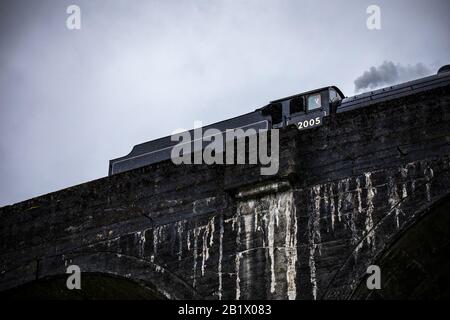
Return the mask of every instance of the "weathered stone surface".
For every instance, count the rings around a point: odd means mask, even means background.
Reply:
[[[366,268],[388,252],[396,240],[401,237],[440,201],[447,201],[450,188],[450,87],[328,117],[322,127],[300,132],[292,128],[280,132],[280,170],[276,176],[261,176],[259,166],[209,166],[205,165],[175,166],[170,162],[160,163],[76,186],[0,209],[0,290],[4,291],[34,280],[64,274],[68,264],[78,264],[83,272],[111,274],[147,284],[167,298],[242,299],[335,299],[351,297],[364,280]]]

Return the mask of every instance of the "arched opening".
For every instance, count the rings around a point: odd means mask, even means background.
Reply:
[[[449,195],[430,209],[422,218],[404,232],[395,243],[386,250],[373,264],[378,265],[381,270],[381,290],[369,290],[366,285],[367,275],[352,294],[351,299],[450,299],[450,197]]]
[[[81,278],[81,290],[68,290],[66,283],[69,274],[58,275],[33,281],[0,293],[1,299],[31,299],[54,300],[113,300],[117,299],[124,300],[152,300],[165,299],[157,291],[146,284],[133,281],[129,279],[108,274],[100,273],[82,273]]]

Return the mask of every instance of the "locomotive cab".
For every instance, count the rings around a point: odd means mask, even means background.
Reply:
[[[337,87],[332,86],[319,89],[273,101],[267,106],[261,109],[263,115],[270,115],[272,119],[272,128],[280,128],[292,125],[296,125],[300,129],[304,129],[320,125],[323,117],[335,112],[337,104],[345,97]]]

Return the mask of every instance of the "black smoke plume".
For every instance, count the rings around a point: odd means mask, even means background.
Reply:
[[[366,71],[354,81],[355,89],[356,92],[366,89],[374,89],[383,86],[387,86],[411,80],[429,75],[432,73],[429,68],[421,63],[414,65],[408,65],[404,66],[399,63],[395,64],[391,61],[385,61],[377,67],[373,66],[368,70]]]

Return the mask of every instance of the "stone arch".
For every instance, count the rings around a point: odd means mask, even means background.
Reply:
[[[31,299],[44,300],[48,299],[55,300],[65,299],[78,300],[87,300],[106,299],[110,300],[119,299],[123,300],[130,299],[136,300],[139,299],[165,299],[159,292],[143,284],[130,279],[121,277],[107,273],[89,273],[82,273],[82,286],[80,290],[70,290],[66,288],[67,274],[60,274],[51,276],[28,282],[19,286],[2,292],[1,296],[5,298],[14,300],[21,299]]]
[[[355,293],[362,284],[365,288],[367,276],[366,272],[368,265],[377,264],[381,258],[400,238],[409,233],[411,228],[427,217],[435,215],[437,212],[441,212],[441,208],[450,206],[450,194],[445,194],[444,196],[433,198],[434,201],[424,202],[421,207],[416,207],[405,214],[405,221],[400,227],[396,229],[392,227],[393,213],[397,206],[402,205],[412,208],[408,203],[416,203],[414,197],[408,197],[394,207],[374,226],[372,230],[361,239],[355,246],[345,261],[334,275],[321,295],[321,299],[359,299],[363,297]],[[367,238],[375,234],[377,235],[377,247],[370,249],[365,245]],[[424,194],[425,185],[417,187],[416,194]],[[450,232],[448,228],[446,233]]]
[[[76,265],[80,267],[82,274],[82,291],[83,289],[83,280],[86,276],[88,290],[92,284],[103,285],[107,289],[112,290],[118,294],[120,288],[131,290],[130,295],[123,294],[119,297],[138,299],[189,299],[200,298],[196,291],[188,284],[169,270],[156,264],[149,260],[134,256],[112,252],[86,252],[79,251],[60,255],[48,256],[41,259],[37,262],[35,260],[25,263],[20,267],[9,271],[1,276],[12,279],[14,285],[0,293],[5,298],[10,294],[14,297],[25,297],[35,292],[42,292],[38,288],[48,288],[52,291],[56,286],[64,288],[60,292],[63,298],[89,298],[100,299],[105,298],[109,299],[114,297],[110,295],[96,296],[87,292],[85,296],[80,293],[68,294],[65,283],[68,276],[65,272],[68,265]],[[32,279],[29,274],[21,277],[21,273],[25,270],[33,270],[37,273]],[[52,296],[49,298],[57,298]]]
[[[366,275],[360,282],[350,296],[351,299],[450,299],[450,293],[450,248],[450,195],[448,195],[428,209],[411,225],[398,236],[395,241],[378,256],[372,263],[381,267],[382,285],[381,290],[368,290],[366,284]]]

